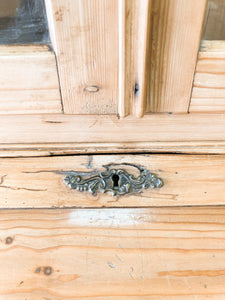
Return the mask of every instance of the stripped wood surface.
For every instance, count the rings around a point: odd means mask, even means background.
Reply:
[[[148,55],[149,50],[150,18],[151,0],[135,0],[131,1],[127,0],[120,1],[119,12],[120,10],[119,42],[120,55],[119,58],[119,105],[118,110],[120,117],[124,117],[130,114],[132,114],[138,117],[142,117],[145,113],[146,108],[147,78],[147,72],[149,68],[148,63],[149,62]]]
[[[68,0],[59,0],[57,1],[51,1],[53,12],[54,24],[50,21],[50,26],[54,26],[56,42],[56,53],[58,62],[60,82],[63,102],[64,112],[68,114],[117,114],[118,83],[118,6],[117,1],[111,0],[103,0],[99,1],[85,0],[80,1]],[[49,9],[49,0],[47,0],[47,6]],[[51,34],[54,30],[50,29]],[[49,12],[48,17],[50,18]]]
[[[225,112],[225,41],[203,41],[201,47],[196,68],[196,71],[194,79],[192,95],[190,105],[190,112]]]
[[[170,300],[174,299],[185,300],[195,299],[200,300],[210,299],[217,300],[225,299],[225,242],[224,238],[225,224],[225,207],[184,208],[117,209],[59,210],[2,210],[0,216],[0,263],[1,267],[0,280],[0,297],[5,300],[40,299],[60,300],[65,299],[98,299],[102,300],[123,299],[148,299],[153,300],[163,299]]]
[[[100,300],[115,300],[113,299],[120,300],[140,300],[140,296],[142,300],[198,300],[223,300],[225,299],[225,295],[224,294],[204,295],[196,295],[196,293],[193,297],[193,295],[186,296],[188,295],[176,295],[170,296],[166,295],[160,296],[161,295],[153,296],[148,296],[144,295],[138,296],[111,296],[83,297],[79,297],[65,298],[68,300]],[[34,291],[33,293],[32,291],[32,300],[47,300],[45,299],[54,300],[62,300],[62,298],[54,295],[54,298],[49,298],[49,293],[42,291],[43,292],[38,292]],[[25,293],[21,293],[19,294],[13,294],[13,298],[11,295],[4,295],[4,300],[22,300],[26,299],[25,297],[31,294]]]
[[[109,155],[95,155],[91,156],[65,156],[47,157],[15,158],[0,158],[0,167],[0,208],[39,208],[62,207],[132,207],[163,206],[206,205],[218,205],[225,204],[225,180],[224,176],[225,172],[225,155]],[[98,170],[103,172],[106,170],[103,166],[111,163],[128,164],[126,163],[140,165],[161,177],[164,182],[164,186],[159,189],[147,189],[142,191],[142,193],[133,193],[119,197],[110,195],[109,193],[104,194],[100,193],[94,196],[88,192],[81,192],[68,188],[62,180],[73,171],[82,173],[84,177],[96,175],[93,170]],[[122,164],[121,168],[136,176],[140,174],[133,168]]]
[[[57,71],[54,53],[45,46],[0,46],[0,114],[27,114],[50,113],[61,113],[62,110]]]
[[[162,153],[174,153],[201,154],[225,154],[225,141],[212,141],[204,142],[206,141],[182,142],[163,142],[155,141],[157,142],[120,143],[73,143],[64,143],[26,144],[0,144],[0,157],[18,157],[41,156],[64,155],[75,154],[106,153],[110,154],[115,153]]]
[[[207,0],[193,0],[183,1],[171,0],[167,1],[163,0],[157,0],[152,2],[151,36],[150,47],[151,62],[148,94],[147,103],[147,112],[172,112],[183,113],[188,111],[195,68],[204,19]]]
[[[136,144],[136,150],[139,151],[139,142],[148,144],[150,142],[192,142],[196,141],[211,142],[213,149],[217,143],[225,140],[225,114],[219,114],[156,114],[146,115],[140,119],[129,117],[123,119],[119,119],[115,116],[78,115],[46,114],[41,115],[2,115],[0,119],[0,144],[12,144],[52,143],[68,143],[75,142],[79,148],[79,143],[101,143],[104,147],[104,143],[121,144],[121,153],[123,147],[131,143]]]

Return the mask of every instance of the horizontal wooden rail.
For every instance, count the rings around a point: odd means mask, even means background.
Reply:
[[[140,119],[129,117],[123,119],[119,119],[115,116],[106,116],[86,115],[80,116],[76,115],[48,114],[40,115],[4,115],[0,116],[0,144],[7,144],[12,143],[16,144],[49,143],[75,143],[79,146],[79,143],[120,143],[125,146],[128,143],[137,143],[137,152],[139,142],[175,142],[210,141],[214,142],[225,141],[225,114],[179,114],[175,115],[167,114],[155,114],[147,115]]]
[[[225,155],[150,155],[116,155],[70,156],[15,158],[0,158],[0,208],[40,208],[63,207],[132,207],[165,206],[204,205],[225,205]],[[158,189],[143,189],[142,193],[132,193],[128,195],[120,196],[113,196],[109,193],[102,194],[101,192],[94,196],[88,192],[80,192],[76,190],[71,190],[63,181],[66,176],[72,171],[81,172],[83,177],[86,172],[93,172],[93,170],[105,171],[103,166],[112,163],[126,163],[140,165],[146,169],[160,177],[164,182],[164,186]],[[139,174],[133,168],[122,165],[121,168],[136,176]]]

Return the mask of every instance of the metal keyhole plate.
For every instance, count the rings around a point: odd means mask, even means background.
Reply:
[[[65,184],[70,188],[83,192],[87,191],[95,195],[99,192],[105,193],[109,192],[113,195],[123,195],[136,192],[134,193],[140,192],[145,189],[151,189],[160,188],[164,185],[163,180],[156,175],[157,174],[152,173],[140,166],[128,163],[118,164],[112,164],[102,166],[107,170],[103,171],[94,170],[96,171],[89,173],[85,175],[79,172],[73,171],[72,174],[68,174],[64,179]],[[132,167],[140,172],[138,174],[134,174],[129,172],[125,169],[118,168],[118,166]]]

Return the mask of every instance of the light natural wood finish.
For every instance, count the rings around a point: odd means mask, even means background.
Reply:
[[[183,1],[171,0],[167,1],[163,0],[157,0],[152,2],[152,14],[151,27],[152,29],[150,46],[151,60],[149,84],[147,103],[147,111],[152,112],[175,112],[180,113],[188,111],[195,68],[205,13],[206,0],[193,0]]]
[[[199,54],[194,80],[192,96],[190,106],[190,112],[225,112],[225,41],[203,41],[201,46],[201,50]]]
[[[183,295],[176,295],[170,296],[166,295],[160,296],[161,295],[153,296],[148,296],[144,295],[138,296],[105,296],[89,297],[91,296],[85,297],[77,297],[73,298],[67,297],[66,300],[120,300],[140,300],[140,296],[142,300],[207,300],[223,300],[225,299],[225,295],[223,294],[216,294],[212,295],[189,295],[191,296]],[[54,295],[54,298],[47,298],[49,297],[49,293],[43,291],[39,292],[34,291],[33,293],[32,291],[32,300],[38,300],[42,299],[41,296],[45,300],[46,298],[52,300],[62,300],[62,298]],[[22,300],[26,299],[26,296],[31,294],[25,293],[20,293],[18,294],[13,294],[13,296],[9,295],[4,295],[4,300]]]
[[[151,0],[135,0],[131,1],[127,0],[121,0],[119,9],[120,15],[120,25],[119,30],[120,34],[119,38],[120,54],[119,61],[120,65],[119,74],[119,113],[120,117],[124,117],[129,114],[133,114],[140,118],[145,114],[146,102],[147,78],[148,63],[147,58],[148,58],[150,26],[150,16]]]
[[[225,1],[223,0],[208,0],[208,5],[206,22],[205,27],[202,38],[205,40],[225,40],[225,29],[224,31],[225,25],[225,16],[224,18],[225,12]]]
[[[99,143],[103,145],[106,143],[112,143],[121,144],[121,148],[130,143],[136,144],[137,152],[139,148],[138,143],[165,142],[192,142],[196,141],[211,142],[212,145],[225,140],[225,114],[179,114],[175,115],[165,114],[158,114],[146,115],[140,119],[129,117],[120,120],[115,116],[103,116],[87,115],[77,116],[57,114],[53,115],[44,114],[42,115],[4,115],[0,116],[0,144],[8,144],[12,143],[16,144],[49,143],[68,143],[75,142],[79,148],[79,143]]]
[[[180,295],[170,296],[166,295],[160,296],[161,295],[153,296],[148,296],[144,295],[138,296],[111,296],[83,297],[78,297],[74,298],[67,297],[66,300],[119,300],[140,300],[140,296],[142,300],[207,300],[223,300],[225,299],[225,295],[223,294],[216,294],[212,295],[189,295],[191,296],[184,295]],[[46,298],[52,300],[62,300],[62,298],[60,297],[54,296],[54,298],[48,298],[49,294],[48,293],[43,291],[42,292],[38,292],[34,291],[36,292],[32,292],[32,300],[40,300],[42,296],[44,300]],[[4,300],[22,300],[26,299],[25,297],[31,294],[25,293],[20,293],[18,294],[13,294],[13,296],[9,295],[4,295]]]
[[[162,208],[140,209],[40,210],[9,210],[1,211],[0,218],[1,233],[0,256],[1,274],[0,297],[5,300],[43,299],[59,300],[63,299],[126,300],[165,300],[207,300],[223,300],[225,296],[225,241],[224,237],[225,225],[225,208]]]
[[[98,1],[88,0],[60,0],[52,2],[56,40],[56,48],[64,110],[68,114],[117,114],[118,84],[118,54],[119,50],[118,43],[118,3],[114,0],[102,0]]]
[[[122,1],[118,1],[119,17],[119,83],[118,81],[119,87],[118,112],[119,117],[123,118],[129,114],[130,108],[130,99],[126,98],[128,89],[126,89],[127,82],[126,81],[126,68],[127,64],[126,63],[126,59],[128,56],[126,55],[127,47],[127,42],[131,40],[126,40],[127,24],[127,19],[130,20],[130,14],[127,14],[127,6],[128,2],[125,0],[120,0]],[[132,3],[134,2],[129,2]]]
[[[84,153],[82,154],[95,153],[93,154],[102,153],[139,153],[164,153],[162,152],[197,154],[225,154],[225,141],[213,141],[175,142],[161,142],[157,141],[155,142],[142,142],[134,143],[136,142],[126,143],[79,143],[56,143],[34,144],[0,144],[0,157],[18,157],[41,156],[64,155],[73,154],[77,154]]]
[[[0,208],[25,208],[74,207],[104,207],[171,206],[198,205],[215,205],[225,204],[225,156],[223,155],[192,155],[120,155],[116,156],[110,155],[76,156],[18,158],[4,158],[0,159],[0,163],[1,167],[0,172]],[[97,169],[103,171],[105,170],[103,166],[112,163],[129,163],[143,166],[163,179],[164,183],[164,187],[153,190],[149,189],[139,193],[118,197],[114,197],[110,194],[100,194],[93,196],[87,192],[81,192],[68,188],[63,181],[66,175],[71,171],[90,172]],[[122,168],[137,176],[139,174],[132,167],[128,167],[123,165]]]
[[[49,50],[47,46],[0,46],[0,109],[0,114],[21,114],[44,113],[61,113],[62,109],[59,88],[55,57],[53,52]]]
[[[204,40],[201,42],[200,49],[200,53],[203,52],[206,57],[208,52],[208,57],[213,56],[213,51],[214,53],[214,57],[215,59],[217,55],[221,55],[221,57],[223,52],[224,54],[225,50],[225,41],[221,41],[217,40],[218,41],[212,40]]]

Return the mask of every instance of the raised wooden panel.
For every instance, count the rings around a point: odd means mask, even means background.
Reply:
[[[193,79],[203,24],[204,20],[206,4],[207,0],[190,0],[186,1],[180,0],[153,0],[152,5],[150,53],[151,59],[149,85],[147,97],[147,112],[169,112],[184,113],[188,111],[191,94]]]
[[[53,52],[46,46],[0,46],[0,114],[17,114],[50,113],[62,113],[61,99],[59,89],[59,85],[55,57]],[[31,120],[30,127],[32,123],[32,116]]]
[[[224,176],[225,172],[225,156],[214,155],[120,155],[116,156],[111,155],[73,156],[18,158],[1,158],[0,163],[1,167],[0,172],[0,208],[30,208],[71,207],[125,207],[168,206],[201,205],[208,205],[225,204],[225,180]],[[143,190],[142,193],[133,193],[119,197],[113,196],[109,193],[104,194],[100,193],[95,196],[87,192],[80,192],[76,190],[72,190],[66,186],[63,180],[71,171],[80,171],[86,178],[85,173],[89,173],[89,177],[95,175],[94,170],[106,171],[103,166],[112,163],[125,163],[140,165],[161,177],[164,182],[164,186],[159,189],[151,189]],[[136,176],[138,175],[134,168],[122,164],[121,168]]]
[[[118,88],[118,54],[119,50],[118,41],[118,1],[112,0],[100,0],[96,1],[90,0],[66,0],[52,1],[46,0],[49,9],[51,3],[53,11],[53,25],[49,14],[50,22],[49,24],[55,28],[49,30],[51,31],[56,49],[59,71],[60,80],[64,112],[67,114],[117,114]]]
[[[201,47],[196,68],[196,71],[194,79],[193,88],[190,106],[190,112],[225,112],[225,41],[203,41]]]
[[[0,263],[1,267],[0,280],[0,297],[5,300],[44,299],[50,299],[59,300],[63,299],[126,300],[165,300],[203,300],[207,299],[216,300],[224,300],[225,292],[224,278],[225,274],[225,242],[224,238],[225,224],[225,211],[224,207],[216,208],[190,208],[183,208],[117,209],[63,210],[2,210],[0,214]]]

